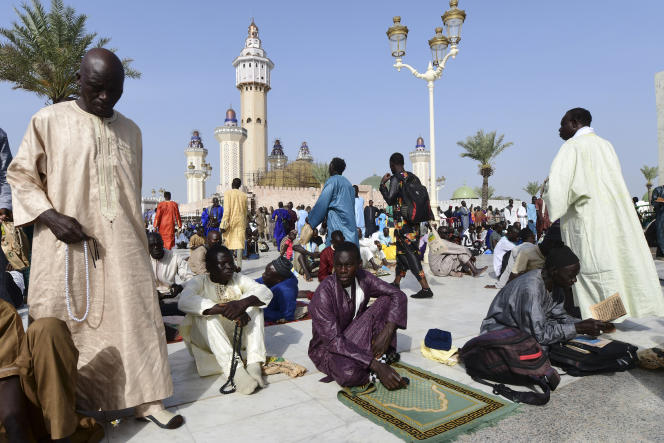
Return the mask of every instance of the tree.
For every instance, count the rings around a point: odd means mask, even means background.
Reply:
[[[482,198],[482,208],[486,210],[488,202],[488,178],[494,173],[493,160],[508,147],[514,144],[510,142],[503,143],[504,135],[496,136],[496,131],[486,133],[481,129],[473,136],[467,137],[465,141],[459,141],[456,143],[467,151],[462,153],[461,157],[469,158],[479,162],[479,173],[483,178],[482,190],[481,194]]]
[[[32,0],[32,5],[23,4],[21,10],[14,8],[20,20],[13,23],[11,28],[0,28],[0,35],[6,38],[7,42],[0,42],[0,80],[12,83],[14,89],[21,89],[35,93],[39,96],[47,98],[52,103],[78,97],[78,86],[76,82],[76,73],[79,69],[82,57],[92,47],[105,47],[109,42],[110,38],[100,38],[95,41],[97,34],[86,32],[85,25],[87,18],[84,14],[79,14],[71,7],[65,7],[62,0],[51,0],[51,11],[46,11],[39,0]],[[130,78],[140,78],[141,73],[131,67],[132,59],[122,59],[126,76]]]
[[[523,188],[522,188],[530,197],[535,196],[536,196],[538,192],[539,192],[542,185],[539,182],[535,181],[530,182],[530,180],[527,185]]]
[[[315,179],[322,185],[325,183],[330,176],[329,173],[329,164],[321,162],[317,162],[312,165],[312,173]]]
[[[658,167],[651,167],[644,165],[640,170],[646,180],[647,195],[648,199],[647,201],[650,202],[651,196],[651,189],[653,185],[652,181],[658,176]]]
[[[487,200],[494,198],[495,194],[495,188],[491,186],[488,186],[488,189]],[[482,187],[475,187],[474,190],[478,195],[482,195]]]

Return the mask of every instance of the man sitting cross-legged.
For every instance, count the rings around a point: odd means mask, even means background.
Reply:
[[[429,236],[429,247],[428,258],[430,270],[435,276],[442,277],[446,276],[461,277],[466,273],[475,277],[481,275],[488,267],[478,268],[475,263],[475,258],[469,248],[452,242],[448,240],[452,228],[441,226],[438,231],[431,229]]]
[[[224,246],[214,245],[206,252],[206,267],[209,274],[196,276],[185,284],[178,303],[178,308],[187,314],[180,328],[180,333],[193,356],[200,376],[223,373],[229,376],[232,362],[234,329],[236,324],[243,326],[242,345],[247,351],[247,365],[246,370],[240,362],[237,368],[234,379],[238,392],[245,394],[252,394],[258,386],[265,387],[261,371],[261,364],[265,362],[264,325],[262,307],[268,305],[272,298],[272,293],[267,287],[243,275],[237,273],[232,252]]]
[[[328,376],[323,381],[335,381],[343,387],[362,386],[370,381],[370,372],[374,373],[385,387],[391,390],[405,387],[406,383],[393,368],[378,359],[396,353],[396,328],[406,329],[407,320],[407,297],[399,289],[360,269],[361,258],[358,247],[354,243],[344,242],[335,247],[334,262],[335,273],[320,284],[308,306],[311,315],[313,336],[309,345],[309,356],[319,370]],[[368,306],[370,298],[376,299],[372,305]]]
[[[66,323],[58,319],[45,317],[33,321],[25,333],[19,314],[12,305],[0,298],[0,427],[4,426],[9,442],[48,441],[75,437],[77,441],[100,441],[104,435],[103,428],[91,419],[80,420],[75,411],[78,352]]]
[[[564,289],[570,288],[575,282],[580,269],[579,259],[566,245],[549,251],[545,260],[544,269],[535,269],[519,276],[510,281],[496,295],[481,326],[481,333],[510,327],[519,329],[532,335],[544,349],[548,351],[548,345],[573,339],[577,334],[599,335],[604,331],[613,330],[613,324],[592,319],[580,320],[569,315],[564,308]]]

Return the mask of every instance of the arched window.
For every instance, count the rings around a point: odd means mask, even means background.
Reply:
[[[258,118],[256,119],[256,123],[261,124],[261,120],[262,119]]]
[[[246,123],[251,123],[252,119],[251,118],[247,118]]]

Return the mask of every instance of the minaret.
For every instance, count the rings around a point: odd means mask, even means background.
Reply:
[[[412,172],[418,177],[420,181],[427,189],[431,197],[432,191],[430,188],[430,152],[426,150],[423,138],[421,136],[417,138],[415,150],[410,152],[409,156],[412,164]]]
[[[298,161],[303,160],[301,161],[306,161],[312,163],[313,159],[306,141],[303,141],[298,153],[296,161],[297,160]]]
[[[198,131],[194,130],[188,146],[185,150],[185,154],[187,163],[187,170],[185,173],[187,180],[187,203],[191,203],[205,199],[205,181],[210,175],[212,167],[206,162],[206,158],[208,151],[204,147]]]
[[[284,153],[283,148],[280,143],[280,139],[276,139],[271,153],[268,158],[270,167],[270,170],[275,170],[284,168],[287,164],[288,158]]]
[[[226,190],[231,189],[231,184],[234,178],[241,178],[244,182],[242,161],[243,155],[243,144],[247,138],[247,130],[238,126],[235,111],[230,107],[226,113],[224,125],[216,128],[214,132],[220,146],[220,181],[217,190],[217,194],[223,194]]]
[[[241,126],[247,130],[247,139],[243,146],[242,161],[243,182],[248,186],[256,185],[260,177],[267,169],[267,93],[270,89],[270,73],[274,65],[261,46],[261,41],[258,36],[258,28],[252,20],[248,30],[245,46],[240,55],[233,61],[233,65],[236,69],[236,85],[241,93]]]

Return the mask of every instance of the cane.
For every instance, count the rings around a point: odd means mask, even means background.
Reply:
[[[233,350],[231,368],[229,376],[226,382],[220,389],[220,394],[230,394],[236,392],[236,386],[234,380],[235,373],[237,368],[238,362],[241,358],[241,338],[243,326],[242,328],[237,322],[235,325],[233,339]]]

